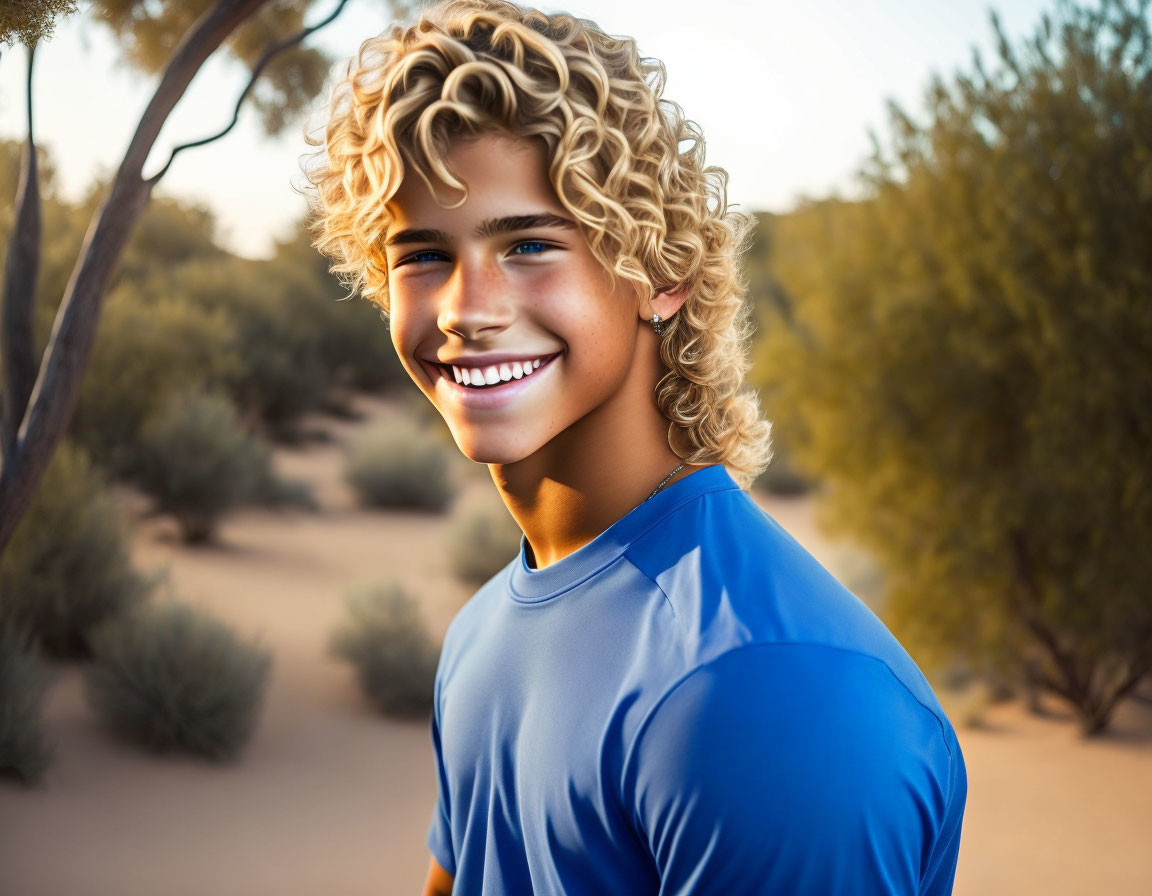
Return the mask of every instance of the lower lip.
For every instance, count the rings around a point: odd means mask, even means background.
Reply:
[[[488,409],[503,407],[516,399],[523,393],[533,388],[534,384],[560,355],[556,354],[545,360],[530,374],[519,379],[514,378],[506,382],[483,389],[474,389],[456,382],[452,373],[437,366],[440,380],[444,382],[456,401],[469,408]]]

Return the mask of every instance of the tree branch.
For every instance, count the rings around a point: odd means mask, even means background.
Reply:
[[[40,260],[42,221],[32,102],[33,67],[36,44],[28,45],[26,92],[27,136],[19,186],[15,203],[16,213],[9,245],[3,285],[2,337],[5,383],[2,426],[0,430],[0,457],[9,458],[15,454],[19,425],[24,416],[36,377],[36,367],[33,352],[33,319]]]
[[[108,280],[151,193],[151,186],[141,179],[141,169],[165,121],[205,61],[238,26],[269,0],[220,0],[198,19],[180,42],[136,130],[115,177],[108,196],[94,217],[59,309],[40,374],[34,386],[26,416],[0,472],[0,552],[6,545],[29,504],[73,413],[97,328],[101,301]]]
[[[1041,615],[1042,595],[1029,548],[1023,533],[1014,529],[1009,535],[1016,569],[1025,593],[1031,600],[1031,606],[1026,600],[1012,600],[1024,623],[1046,650],[1065,680],[1067,687],[1060,692],[1065,696],[1086,693],[1087,682],[1082,681],[1073,651],[1067,651],[1061,646],[1057,633],[1046,624]]]
[[[148,184],[153,185],[163,177],[180,151],[205,145],[220,139],[227,135],[237,123],[242,105],[266,66],[274,57],[299,44],[309,36],[332,22],[340,15],[348,0],[340,0],[332,13],[320,22],[301,31],[267,50],[259,60],[254,68],[247,84],[236,101],[230,123],[216,134],[191,142],[179,145],[174,148],[162,169],[148,179]]]

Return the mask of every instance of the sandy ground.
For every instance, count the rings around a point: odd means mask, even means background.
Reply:
[[[319,513],[243,511],[225,521],[219,546],[191,549],[179,545],[172,521],[137,515],[143,506],[128,493],[123,500],[135,518],[133,553],[140,568],[167,567],[177,597],[207,608],[273,650],[274,666],[259,728],[238,763],[227,768],[181,757],[152,758],[114,740],[99,727],[85,703],[76,668],[61,665],[47,705],[47,724],[58,751],[43,788],[28,791],[0,781],[0,895],[5,896],[203,896],[380,896],[417,893],[428,861],[423,839],[435,794],[427,724],[390,721],[375,713],[357,689],[350,667],[325,655],[326,635],[342,616],[348,587],[395,578],[421,600],[431,631],[438,637],[470,592],[450,578],[440,554],[444,517],[359,511],[340,479],[341,444],[356,428],[385,419],[392,410],[378,399],[358,397],[355,404],[368,415],[362,424],[314,418],[336,440],[277,452],[279,471],[311,482],[321,506]],[[1110,736],[1084,743],[1067,717],[1033,718],[1011,703],[990,708],[984,728],[960,730],[971,784],[956,889],[961,896],[1012,894],[1143,896],[1152,890],[1152,707],[1134,700],[1122,707]],[[764,500],[765,508],[828,565],[847,578],[850,554],[819,536],[809,502]],[[465,489],[491,488],[485,469],[461,462]],[[956,719],[962,704],[942,694],[947,707]]]

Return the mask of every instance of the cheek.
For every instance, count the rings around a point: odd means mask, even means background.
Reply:
[[[585,298],[579,306],[579,313],[570,315],[568,332],[572,334],[571,347],[572,351],[571,360],[583,375],[600,382],[617,380],[628,371],[637,349],[636,340],[638,329],[638,320],[624,297],[612,295],[591,303]]]
[[[418,363],[412,359],[420,340],[419,329],[419,321],[415,319],[405,303],[392,300],[389,318],[389,331],[391,340],[397,354],[410,377],[418,383],[422,382],[417,369]]]

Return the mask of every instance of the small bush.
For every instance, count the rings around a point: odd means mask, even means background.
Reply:
[[[99,471],[90,462],[84,450],[64,440],[53,455],[37,493],[0,558],[0,624],[25,629],[48,654],[60,658],[85,659],[90,655],[89,634],[96,625],[121,615],[140,603],[155,587],[156,579],[143,576],[132,569],[123,518]]]
[[[246,430],[229,400],[219,395],[186,393],[174,397],[157,416],[148,421],[142,434],[140,466],[135,477],[143,489],[155,499],[159,510],[173,514],[179,521],[185,542],[204,542],[212,539],[220,517],[227,511],[256,497],[262,485],[269,480],[270,450]]]
[[[289,432],[302,415],[321,406],[332,376],[324,370],[318,347],[317,332],[286,307],[278,286],[270,282],[265,273],[252,288],[237,292],[229,301],[231,313],[235,316],[237,335],[243,366],[240,376],[229,386],[237,405],[246,415],[256,415],[274,436]]]
[[[137,464],[141,430],[148,419],[160,411],[172,394],[189,390],[194,383],[206,390],[239,377],[240,365],[233,320],[223,308],[207,310],[191,302],[184,288],[184,278],[165,269],[163,280],[152,286],[123,281],[111,290],[100,317],[99,330],[74,416],[67,431],[114,477],[126,477]]]
[[[450,568],[460,581],[477,586],[486,582],[518,555],[522,532],[498,496],[489,488],[477,496],[459,501],[453,511],[448,529],[447,546]]]
[[[330,635],[329,653],[350,662],[355,668],[361,688],[373,703],[385,714],[409,717],[427,716],[431,711],[438,651],[428,634],[411,599],[396,585],[374,585],[355,592],[347,599],[348,619]]]
[[[334,383],[364,391],[376,391],[410,381],[393,348],[380,308],[362,297],[344,301],[347,290],[328,270],[327,260],[312,247],[310,233],[302,220],[292,236],[277,245],[274,258],[266,264],[281,315],[294,321],[315,341],[322,366]]]
[[[359,437],[352,445],[346,454],[345,479],[353,488],[362,504],[377,507],[441,511],[446,508],[453,494],[450,472],[451,448],[426,429],[417,426],[405,418],[399,418],[393,422],[370,430]]]
[[[229,627],[196,608],[169,600],[149,605],[130,616],[102,627],[94,635],[94,660],[85,673],[86,699],[102,722],[123,739],[157,753],[181,751],[219,762],[234,759],[254,733],[272,656],[258,645],[241,642]]]
[[[292,508],[316,512],[320,506],[312,483],[306,480],[280,477],[269,467],[267,477],[258,481],[255,486],[251,501],[262,506],[275,509]]]
[[[30,634],[0,625],[0,776],[13,777],[26,786],[39,783],[54,756],[54,750],[47,744],[42,725],[43,702],[50,682],[46,666],[35,648]]]

